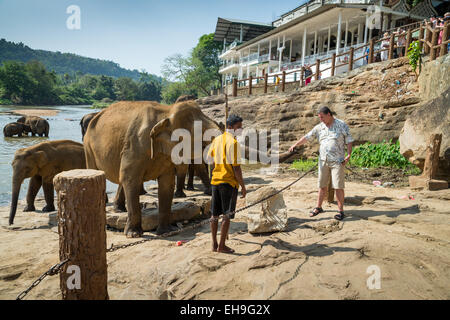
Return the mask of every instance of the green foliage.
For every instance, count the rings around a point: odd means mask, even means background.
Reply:
[[[165,78],[172,83],[168,88],[163,89],[163,99],[166,103],[176,100],[176,94],[183,94],[194,93],[198,96],[209,96],[211,90],[220,86],[221,77],[219,73],[219,62],[218,55],[222,48],[222,44],[214,41],[214,33],[204,35],[200,38],[198,44],[193,49],[189,55],[185,57],[180,54],[173,55],[166,58],[162,67],[162,72]],[[190,88],[188,90],[182,88]]]
[[[420,46],[419,41],[415,41],[411,43],[408,50],[407,55],[409,59],[409,63],[411,66],[414,72],[416,72],[417,66],[420,64],[421,54]]]
[[[120,67],[120,65],[111,61],[89,58],[69,53],[54,52],[41,50],[35,50],[30,48],[22,43],[9,42],[4,39],[0,39],[0,63],[10,60],[20,61],[26,63],[33,60],[39,61],[49,70],[53,70],[57,74],[66,75],[70,77],[75,77],[77,73],[82,74],[103,75],[117,78],[122,77],[128,77],[137,81],[140,77],[140,72],[137,70],[128,70]],[[154,75],[149,75],[156,81],[161,82],[161,78]]]
[[[414,7],[420,3],[424,1],[422,0],[406,0],[406,4],[407,3],[412,7]]]
[[[357,146],[353,150],[352,155],[349,163],[354,166],[365,167],[390,167],[408,170],[415,170],[416,167],[407,160],[400,152],[400,145],[398,141],[395,143],[383,141],[382,143],[375,144],[371,143],[367,143]]]
[[[304,159],[296,160],[292,163],[291,168],[295,169],[299,171],[304,172],[308,171],[314,167],[316,167],[318,164],[318,159],[316,158],[314,159]]]
[[[54,72],[48,72],[42,63],[35,61],[31,61],[25,64],[21,62],[13,61],[7,61],[0,65],[0,104],[46,105],[66,104],[67,105],[82,105],[91,104],[95,101],[107,99],[111,101],[118,100],[142,100],[161,101],[161,83],[153,78],[151,75],[143,71],[138,82],[126,77],[122,77],[118,79],[106,76],[83,75],[79,73],[75,76],[71,76],[67,74],[62,75],[58,75]]]
[[[196,91],[192,89],[190,89],[184,84],[186,83],[178,82],[174,82],[165,85],[162,90],[162,102],[166,104],[174,104],[178,97],[179,97],[183,95],[195,95]]]

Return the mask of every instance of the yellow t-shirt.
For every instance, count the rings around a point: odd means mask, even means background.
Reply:
[[[214,169],[212,173],[211,185],[218,185],[223,183],[227,183],[236,188],[240,187],[234,175],[233,166],[239,166],[241,161],[240,145],[231,133],[225,132],[225,133],[215,138],[212,143],[208,152],[208,156],[214,160]]]

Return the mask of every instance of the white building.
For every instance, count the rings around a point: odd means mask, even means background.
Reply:
[[[267,73],[271,75],[283,71],[300,71],[302,66],[312,65],[313,73],[316,59],[325,59],[334,53],[339,54],[346,51],[351,47],[355,47],[367,44],[371,38],[379,36],[384,31],[428,18],[436,13],[430,0],[426,0],[412,9],[408,7],[404,0],[310,0],[289,12],[285,13],[271,24],[264,24],[252,22],[219,18],[216,29],[215,41],[223,41],[224,49],[219,58],[223,61],[219,72],[223,75],[223,86],[230,84],[234,78],[245,79],[250,76],[261,77]],[[355,51],[355,59],[363,55],[365,47]],[[288,75],[299,80],[299,74],[292,72]],[[362,65],[364,58],[355,63],[355,67]],[[345,68],[337,68],[336,73],[345,72]],[[328,73],[322,74],[322,79],[330,75]]]

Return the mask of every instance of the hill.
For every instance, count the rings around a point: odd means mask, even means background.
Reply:
[[[21,43],[16,43],[8,41],[4,39],[0,39],[0,64],[5,61],[12,60],[26,62],[33,60],[37,60],[43,63],[48,70],[52,70],[59,74],[68,74],[72,76],[78,73],[84,74],[101,75],[109,76],[118,78],[121,77],[128,77],[138,81],[140,75],[138,70],[130,70],[120,67],[120,65],[112,61],[91,58],[85,57],[70,53],[65,53],[42,50],[35,50]],[[155,75],[151,75],[151,77],[161,83],[161,78]]]

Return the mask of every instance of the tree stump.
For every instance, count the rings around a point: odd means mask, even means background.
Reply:
[[[409,183],[411,188],[423,188],[431,191],[444,189],[448,188],[448,182],[441,180],[436,180],[436,173],[438,168],[439,162],[440,147],[442,139],[442,134],[432,134],[428,143],[423,172],[421,176],[409,176]]]
[[[54,187],[58,194],[58,225],[60,249],[60,261],[70,260],[62,269],[60,275],[60,285],[63,300],[108,300],[107,282],[106,237],[106,222],[105,199],[106,184],[104,172],[95,170],[73,170],[60,173],[54,179]]]

